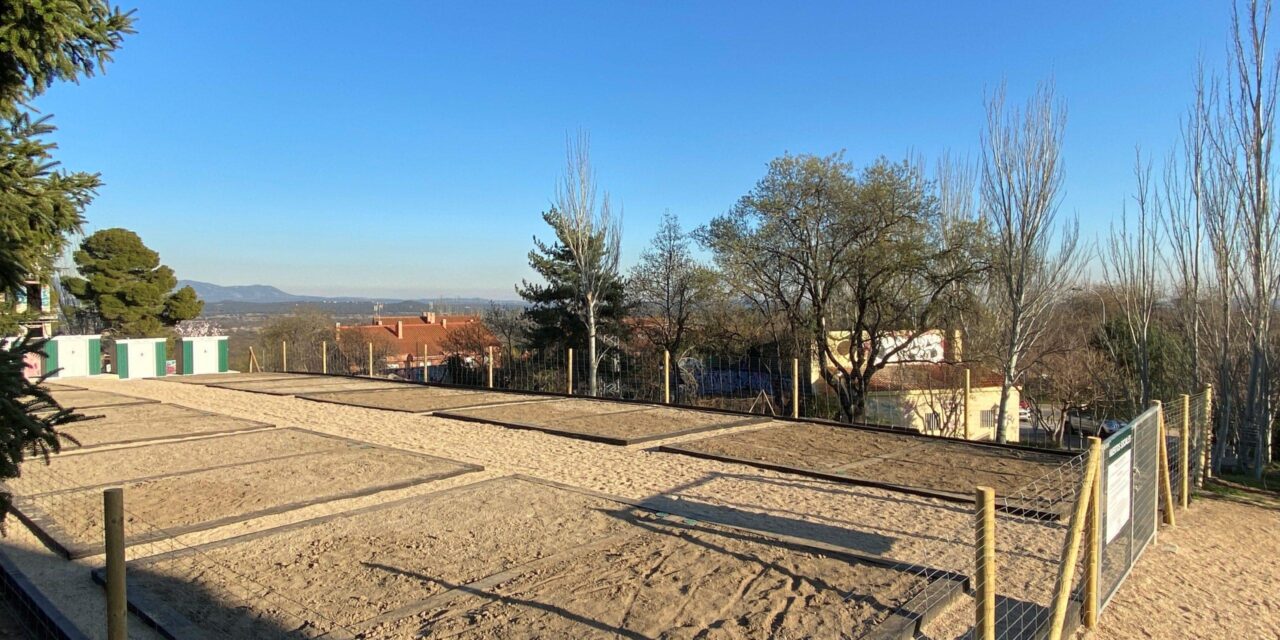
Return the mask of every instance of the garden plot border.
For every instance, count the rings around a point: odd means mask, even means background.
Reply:
[[[278,428],[277,424],[242,418],[194,408],[172,403],[159,403],[165,405],[178,407],[195,412],[191,417],[220,417],[239,422],[246,425],[238,428],[221,429],[216,431],[207,431],[106,442],[92,445],[78,445],[73,448],[64,448],[65,452],[91,451],[99,448],[162,442],[253,432]],[[94,417],[86,420],[71,423],[65,426],[88,426],[94,421]],[[111,405],[102,409],[118,406],[136,406],[134,405]],[[188,418],[177,418],[182,421]]]
[[[266,377],[259,377],[236,380],[232,379],[218,380],[211,376],[221,376],[231,377],[253,372],[227,372],[212,374],[180,374],[160,377],[153,380],[203,386],[207,386],[229,382],[239,382],[281,380],[295,377],[299,374],[287,373],[271,373]],[[194,379],[198,376],[210,376],[206,378]]]
[[[444,411],[474,409],[493,406],[503,406],[547,402],[555,399],[538,397],[534,398],[525,397],[503,401],[490,401],[469,405],[420,411],[374,405],[370,403],[344,401],[340,399],[315,397],[319,394],[335,394],[375,393],[401,391],[421,389],[432,389],[437,387],[412,383],[405,383],[413,386],[406,389],[391,387],[362,390],[358,389],[334,391],[328,392],[320,391],[294,396],[298,398],[321,403],[327,403],[353,407],[373,409],[418,415],[438,415]],[[471,390],[476,394],[495,395],[517,395],[516,392],[504,391],[484,388]]]
[[[130,567],[140,567],[275,535],[318,526],[339,518],[347,518],[396,507],[415,501],[430,501],[446,495],[472,490],[483,485],[514,481],[522,481],[605,500],[652,514],[651,518],[678,529],[691,529],[705,523],[728,531],[744,533],[761,538],[773,545],[800,552],[820,554],[916,575],[927,581],[926,585],[881,622],[870,636],[870,640],[891,640],[910,637],[919,627],[942,613],[969,589],[969,577],[954,571],[944,571],[857,552],[846,547],[739,526],[694,519],[666,510],[660,511],[641,501],[517,473],[501,476],[437,491],[293,523],[128,561]],[[362,629],[381,623],[406,618],[429,608],[495,585],[592,548],[641,533],[630,531],[605,535],[588,543],[534,559],[374,616],[356,623]],[[173,640],[202,636],[203,629],[162,601],[130,588],[127,593],[128,608],[164,637]],[[318,637],[336,640],[349,640],[359,636],[340,626]],[[105,588],[105,567],[91,570],[91,580]],[[913,612],[914,618],[902,614],[903,610]]]
[[[615,436],[610,436],[567,428],[514,421],[464,415],[452,412],[460,409],[435,411],[432,416],[467,422],[489,424],[514,429],[538,431],[554,435],[613,445],[626,446],[708,432],[759,424],[773,419],[766,416],[750,416],[739,414],[725,414],[742,417],[738,420],[663,433],[626,438]],[[645,411],[649,409],[672,409],[698,412],[698,410],[674,405],[655,405],[649,404],[643,409],[630,409],[616,412],[622,414]],[[612,401],[577,397],[562,398],[590,402]],[[599,416],[616,415],[612,413],[599,414]],[[505,404],[496,406],[509,406]]]
[[[89,637],[74,625],[57,606],[52,603],[45,594],[0,550],[0,593],[6,594],[24,608],[29,616],[36,619],[50,637],[59,640],[89,640]],[[17,606],[13,607],[17,615],[22,615]]]
[[[335,435],[298,428],[289,427],[280,430],[306,433],[345,442],[362,448],[376,449],[452,465],[456,468],[406,480],[375,485],[305,500],[301,500],[254,511],[162,530],[154,526],[148,534],[133,537],[125,541],[126,548],[278,514],[320,504],[369,496],[378,493],[403,489],[484,470],[484,466],[418,452],[380,445]],[[123,482],[114,482],[65,489],[28,496],[14,495],[11,511],[51,550],[69,560],[73,560],[103,553],[100,544],[78,544],[37,501],[41,497],[87,491],[126,484],[195,474],[213,470],[234,468],[254,464],[307,457],[334,451],[321,450],[208,467],[131,479]]]
[[[272,389],[248,389],[229,386],[239,384],[251,384],[255,382],[278,382],[290,379],[290,378],[275,380],[254,380],[238,382],[234,381],[223,383],[211,383],[204,385],[207,387],[241,392],[254,393],[284,397],[304,395],[308,393],[322,393],[324,389],[318,389],[303,391],[287,391]],[[387,380],[375,378],[354,378],[339,376],[317,376],[317,378],[345,380],[345,383],[368,382],[380,383],[386,386],[374,386],[368,389],[337,389],[333,391],[342,391],[359,390],[363,391],[395,388],[398,385],[409,384],[401,381]],[[304,384],[305,380],[299,380],[300,385]],[[334,383],[338,386],[344,383]]]
[[[113,392],[77,388],[65,391],[62,393],[88,392],[97,393],[130,399],[131,401],[108,404],[85,404],[77,405],[68,403],[64,403],[55,397],[55,401],[58,401],[59,405],[70,404],[66,407],[74,411],[80,411],[88,409],[103,409],[111,407],[130,406],[145,404],[160,404],[158,400]]]
[[[88,390],[86,388],[72,385],[61,382],[45,382],[37,385],[47,391],[81,391]]]
[[[941,490],[909,486],[852,477],[814,469],[713,453],[688,448],[682,444],[661,445],[655,449],[661,452],[676,454],[714,461],[746,465],[756,468],[845,484],[879,489],[961,504],[972,505],[974,499],[973,495]],[[1013,515],[1051,522],[1064,522],[1069,518],[1072,505],[1067,499],[1063,498],[1050,504],[1062,507],[1050,510],[1016,504],[998,500],[997,510]],[[876,458],[864,458],[865,461],[884,460]]]

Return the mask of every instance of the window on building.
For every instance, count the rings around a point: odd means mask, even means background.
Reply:
[[[980,416],[980,424],[983,429],[994,429],[996,425],[996,410],[982,410]]]

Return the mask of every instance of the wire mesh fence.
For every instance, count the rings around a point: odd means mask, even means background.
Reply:
[[[138,598],[164,603],[163,611],[178,611],[193,624],[186,627],[184,637],[222,638],[283,636],[305,638],[356,636],[350,629],[315,607],[249,576],[271,574],[271,567],[240,566],[217,558],[213,553],[185,543],[163,527],[154,524],[130,507],[126,492],[124,514],[124,531],[129,561],[129,596],[135,605]],[[15,495],[15,510],[46,543],[76,557],[98,557],[104,550],[104,519],[103,490],[107,484],[81,472],[74,477],[58,467],[57,461],[74,460],[75,455],[55,457],[53,465],[33,464],[25,467],[23,476],[8,483]],[[29,604],[31,608],[23,618],[35,637],[64,637],[43,620],[44,611]],[[23,606],[22,593],[7,599],[9,606]],[[314,590],[306,594],[307,601],[316,601]],[[2,579],[0,589],[9,586]]]

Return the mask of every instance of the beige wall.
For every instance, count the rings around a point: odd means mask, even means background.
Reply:
[[[868,421],[916,429],[924,433],[964,438],[964,411],[962,403],[963,389],[939,389],[934,390],[901,390],[872,392],[868,396]],[[994,422],[998,413],[1000,387],[972,388],[968,407],[969,429],[967,437],[973,440],[995,440]],[[1016,388],[1011,390],[1006,413],[1006,434],[1008,442],[1019,442],[1018,413],[1020,394]],[[984,415],[987,411],[987,419],[984,427]],[[930,414],[937,416],[930,420]]]

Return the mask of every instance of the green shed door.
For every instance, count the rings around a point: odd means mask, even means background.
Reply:
[[[117,342],[116,345],[116,369],[118,377],[123,379],[128,378],[129,372],[129,366],[127,344]]]
[[[165,341],[157,341],[155,344],[155,361],[156,367],[155,376],[160,377],[165,376],[167,371],[166,360],[167,360],[166,345]]]
[[[189,375],[194,373],[194,343],[190,340],[184,340],[181,344],[182,351],[181,368],[181,373],[185,375]]]
[[[218,372],[227,372],[229,369],[229,342],[226,338],[218,341]]]
[[[43,373],[50,374],[58,369],[58,342],[53,340],[48,340],[44,345],[43,349],[46,357],[45,358]]]
[[[88,365],[88,369],[89,375],[97,375],[101,373],[101,341],[97,338],[92,338],[88,340],[88,351],[87,356],[89,360]]]

